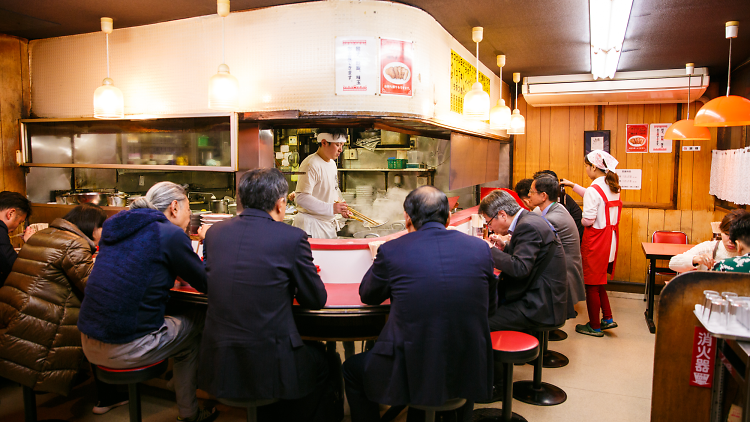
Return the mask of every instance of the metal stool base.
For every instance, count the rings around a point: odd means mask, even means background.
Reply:
[[[558,387],[542,381],[539,389],[534,388],[533,381],[518,381],[513,384],[513,398],[525,403],[540,406],[549,406],[558,405],[566,401],[567,395],[563,390]]]
[[[483,408],[479,409],[474,409],[472,421],[475,422],[504,422],[502,415],[502,409],[490,408]],[[522,416],[514,412],[511,417],[510,422],[527,422],[527,420]]]
[[[557,330],[550,331],[548,340],[551,341],[560,341],[564,340],[568,338],[568,334],[560,329],[555,329]]]
[[[543,368],[559,368],[568,365],[569,359],[564,355],[558,352],[550,350],[547,350],[543,356]]]

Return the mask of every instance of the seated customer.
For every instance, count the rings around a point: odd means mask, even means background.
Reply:
[[[343,400],[338,401],[339,409],[332,409],[334,400],[328,400],[334,380],[329,380],[329,371],[322,345],[302,342],[292,314],[293,299],[297,299],[301,306],[312,309],[321,309],[327,301],[327,293],[314,265],[307,234],[302,230],[283,223],[288,186],[284,176],[276,169],[256,169],[247,172],[240,178],[238,193],[243,210],[237,217],[216,224],[207,232],[205,242],[206,262],[210,288],[207,318],[200,353],[199,387],[216,397],[238,400],[248,399],[283,399],[279,403],[258,408],[259,419],[270,421],[339,421],[343,416]]]
[[[521,199],[528,209],[533,210],[535,208],[531,206],[529,202],[529,193],[533,179],[527,179],[523,179],[516,183],[514,190],[519,197]]]
[[[436,406],[454,398],[463,398],[468,401],[462,410],[464,420],[471,420],[473,401],[486,400],[491,397],[493,363],[488,318],[496,308],[496,278],[493,274],[491,257],[488,248],[481,240],[446,228],[449,222],[448,202],[444,193],[431,186],[425,186],[410,192],[404,203],[406,225],[409,233],[380,246],[373,264],[360,284],[360,297],[364,304],[380,304],[388,298],[391,302],[389,318],[373,349],[346,359],[343,369],[352,422],[379,421],[379,403],[394,405],[414,404]]]
[[[17,192],[3,191],[0,194],[0,286],[2,286],[11,271],[17,256],[16,252],[10,241],[9,234],[17,229],[17,228],[27,217],[31,215],[31,203],[26,197]],[[31,228],[27,227],[24,233],[23,240],[27,241],[35,231]]]
[[[179,314],[165,316],[166,304],[177,275],[199,291],[206,293],[206,274],[202,261],[192,249],[190,240],[185,231],[189,223],[191,214],[185,190],[173,182],[160,182],[151,187],[145,196],[132,203],[129,210],[117,213],[104,223],[99,254],[88,281],[78,320],[84,353],[92,364],[118,369],[142,367],[172,357],[174,361],[173,369],[179,420],[200,421],[213,421],[219,414],[213,409],[199,409],[196,397],[196,378],[198,350],[206,312],[198,308]]]
[[[711,240],[700,243],[689,250],[681,254],[673,256],[669,262],[669,268],[679,273],[695,270],[707,270],[713,268],[715,263],[724,259],[734,257],[738,255],[737,245],[730,238],[729,231],[731,226],[734,221],[743,216],[748,215],[747,211],[743,209],[736,209],[725,215],[722,220],[719,226],[721,240]]]
[[[62,218],[55,219],[49,226],[32,237],[21,250],[12,271],[0,291],[0,370],[0,376],[17,382],[36,391],[67,395],[83,360],[83,352],[80,341],[80,334],[76,326],[79,309],[94,262],[92,258],[99,240],[106,214],[99,206],[84,204],[77,206]],[[127,395],[117,395],[114,387],[103,383],[98,390],[100,397],[99,406],[111,407],[115,403],[127,402]]]
[[[557,202],[559,189],[559,184],[557,179],[545,174],[534,179],[529,193],[530,205],[540,208],[541,215],[553,226],[562,244],[566,259],[566,264],[568,288],[568,318],[574,318],[576,313],[573,307],[576,303],[586,300],[585,293],[580,245],[580,240],[575,222],[565,207]]]
[[[582,224],[582,209],[569,194],[566,193],[564,197],[558,198],[558,202],[564,206],[574,220],[581,240],[583,237],[584,227]],[[542,170],[535,173],[533,177],[535,179],[544,175],[551,175],[555,180],[559,181],[557,174],[551,170]]]
[[[495,315],[490,318],[490,327],[491,331],[508,330],[526,330],[542,325],[562,324],[567,318],[567,302],[568,292],[565,256],[564,251],[559,239],[547,221],[540,215],[521,209],[510,194],[500,191],[493,191],[481,201],[479,211],[488,222],[488,228],[495,233],[501,235],[511,234],[511,240],[507,244],[499,238],[492,244],[491,251],[495,268],[501,271],[498,287],[499,305]]]
[[[718,262],[712,269],[716,271],[744,273],[750,273],[750,214],[746,214],[732,222],[729,231],[730,240],[736,244],[738,255],[734,257],[727,258]]]

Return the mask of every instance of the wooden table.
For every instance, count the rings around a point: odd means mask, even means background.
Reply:
[[[657,268],[656,261],[661,259],[668,260],[674,256],[685,252],[695,246],[691,244],[678,244],[642,242],[642,248],[647,260],[649,260],[649,275],[647,283],[647,308],[645,312],[645,318],[650,332],[655,334],[656,328],[653,320],[654,306],[654,301],[655,279],[657,271],[672,271],[667,268]]]

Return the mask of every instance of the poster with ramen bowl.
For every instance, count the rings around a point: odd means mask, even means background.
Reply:
[[[381,38],[380,43],[380,94],[385,95],[413,96],[412,88],[413,42],[387,39]]]
[[[647,153],[648,151],[649,124],[628,124],[626,127],[626,153]]]

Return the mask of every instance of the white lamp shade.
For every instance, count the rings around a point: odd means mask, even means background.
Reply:
[[[105,78],[102,85],[95,90],[93,99],[94,105],[94,117],[102,119],[115,119],[124,118],[124,100],[123,95],[120,89],[114,86],[112,79]]]
[[[510,126],[507,133],[511,135],[521,135],[525,134],[525,119],[520,113],[519,109],[514,109],[511,118],[510,122]]]
[[[236,77],[230,74],[228,66],[222,63],[218,68],[218,73],[209,79],[209,90],[208,94],[209,98],[208,107],[213,110],[222,111],[237,111],[239,108],[239,83]]]
[[[477,82],[472,85],[472,89],[466,93],[463,103],[463,115],[469,119],[485,121],[489,119],[490,101],[489,95],[482,88],[482,83]]]
[[[506,130],[509,128],[511,119],[511,112],[509,107],[505,105],[505,101],[502,99],[500,99],[495,107],[490,110],[490,130]]]

